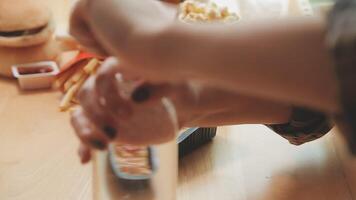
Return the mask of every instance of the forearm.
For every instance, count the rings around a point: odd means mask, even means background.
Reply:
[[[193,79],[248,95],[262,97],[298,105],[316,108],[328,112],[339,112],[339,106],[336,82],[332,68],[332,63],[324,44],[324,23],[320,20],[309,18],[294,20],[288,19],[259,23],[224,25],[209,24],[201,25],[188,25],[174,21],[175,13],[164,5],[156,1],[104,1],[91,1],[89,12],[91,18],[90,22],[96,37],[110,54],[120,57],[122,62],[130,59],[132,65],[145,65],[148,69],[160,66],[167,66],[159,70],[176,70],[171,78]],[[152,13],[161,13],[156,15]],[[151,23],[156,21],[160,23]],[[147,7],[151,9],[143,9]],[[133,17],[132,13],[136,13]]]
[[[291,108],[286,106],[280,106],[266,105],[265,106],[247,107],[243,108],[239,107],[237,108],[231,108],[221,112],[213,113],[207,115],[188,122],[186,125],[188,127],[209,127],[230,125],[245,124],[283,124],[288,122],[291,112]]]
[[[208,25],[196,26],[176,24],[168,28],[155,40],[155,53],[160,56],[160,64],[183,70],[182,76],[194,79],[249,95],[264,97],[294,104],[312,107],[328,112],[339,112],[339,105],[337,94],[337,86],[332,66],[332,62],[324,44],[324,24],[320,19],[305,18],[297,20],[281,20],[277,22],[248,24],[237,24],[226,26]]]
[[[186,87],[184,87],[176,98],[172,98],[177,110],[182,126],[213,126],[239,124],[279,124],[288,122],[291,112],[291,106],[262,99],[243,96],[233,92],[207,87],[202,87],[193,89]]]

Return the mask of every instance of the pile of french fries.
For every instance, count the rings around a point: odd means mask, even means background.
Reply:
[[[59,107],[60,111],[65,111],[69,110],[73,106],[78,104],[76,96],[78,92],[87,79],[96,72],[101,63],[101,59],[94,57],[78,61],[77,63],[73,63],[62,71],[58,75],[54,83],[54,88],[61,90],[64,94],[60,103]]]

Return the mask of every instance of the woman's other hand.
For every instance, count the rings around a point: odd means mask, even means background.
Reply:
[[[111,58],[105,61],[98,71],[96,75],[91,76],[80,91],[78,97],[81,107],[72,113],[71,122],[77,135],[80,139],[82,143],[80,154],[83,158],[83,162],[89,159],[88,149],[93,148],[101,150],[106,149],[107,145],[112,141],[137,145],[142,145],[157,144],[169,141],[173,139],[178,128],[181,127],[177,120],[174,107],[168,99],[161,99],[152,104],[139,104],[131,102],[131,92],[136,84],[140,84],[140,80],[124,80],[121,75],[118,60]]]

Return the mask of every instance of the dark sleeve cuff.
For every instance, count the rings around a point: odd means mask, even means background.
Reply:
[[[335,62],[335,70],[338,78],[340,91],[340,98],[343,110],[343,111],[340,115],[336,116],[337,123],[346,139],[352,153],[356,156],[356,0],[338,0],[330,13],[328,18],[327,43],[329,46]]]
[[[287,139],[290,143],[296,145],[300,145],[312,141],[321,137],[328,133],[332,127],[332,126],[327,116],[322,113],[316,112],[308,109],[296,107],[293,110],[291,118],[289,122],[285,124],[268,125],[268,127],[283,137]]]

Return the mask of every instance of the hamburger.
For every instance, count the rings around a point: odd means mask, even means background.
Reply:
[[[19,64],[49,60],[54,60],[57,55],[64,50],[69,50],[74,48],[73,40],[54,38],[54,32],[55,28],[50,10],[45,6],[36,0],[15,0],[0,0],[0,75],[12,77],[11,66],[15,64]]]

